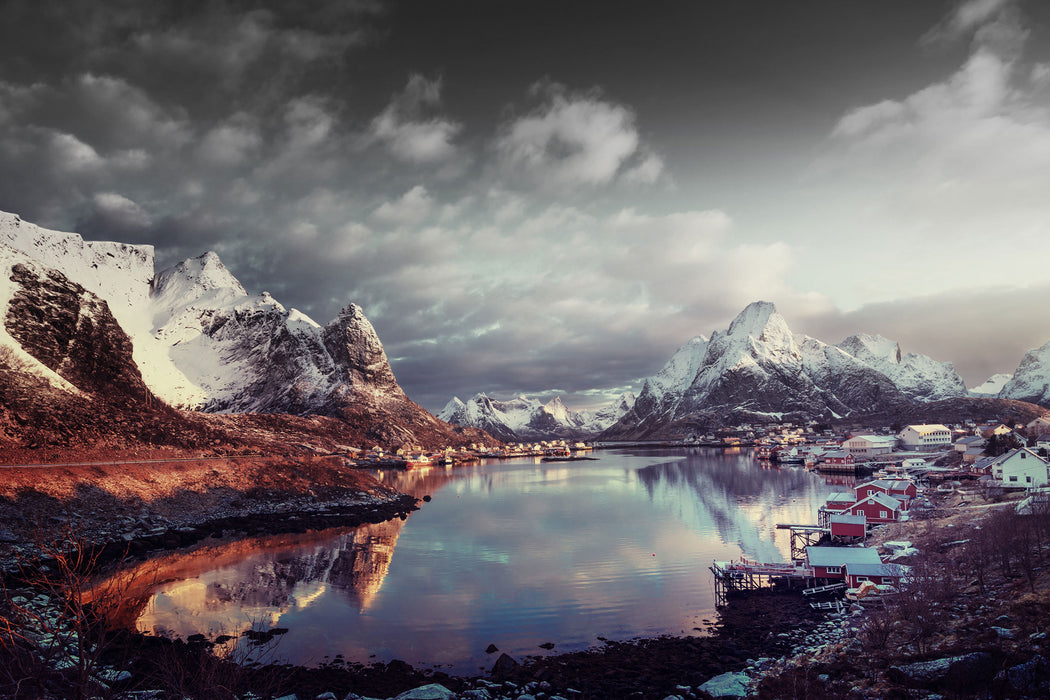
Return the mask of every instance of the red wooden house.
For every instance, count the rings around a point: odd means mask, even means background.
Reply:
[[[853,454],[842,450],[836,450],[824,454],[823,460],[824,464],[831,466],[853,466],[855,463],[855,458]]]
[[[858,501],[865,499],[874,493],[883,493],[896,499],[902,503],[902,509],[907,510],[908,503],[917,496],[917,488],[914,482],[904,479],[880,479],[859,485],[854,489]]]
[[[868,524],[878,524],[896,522],[900,519],[902,508],[901,502],[894,498],[883,493],[876,492],[848,508],[848,513],[854,515],[865,515]]]
[[[865,581],[869,581],[874,584],[899,586],[901,578],[905,577],[906,569],[899,564],[885,563],[848,562],[844,565],[845,579],[849,588],[855,588]]]
[[[806,564],[814,569],[813,577],[819,579],[833,579],[844,580],[846,575],[845,570],[849,564],[881,564],[881,559],[875,549],[858,547],[825,547],[811,546],[806,548]]]
[[[856,539],[861,539],[866,536],[867,522],[865,515],[834,514],[830,516],[830,534],[833,541],[852,541]]]

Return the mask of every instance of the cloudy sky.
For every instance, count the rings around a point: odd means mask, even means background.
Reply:
[[[910,350],[953,362],[970,385],[1016,366],[1025,350],[1050,341],[1050,3],[1003,0],[831,0],[703,2],[409,1],[360,0],[186,2],[6,0],[0,31],[0,208],[42,225],[101,239],[154,244],[160,268],[213,249],[252,293],[265,291],[325,324],[348,302],[360,303],[382,338],[398,379],[410,396],[435,412],[453,395],[562,395],[570,407],[582,407],[639,384],[691,337],[721,329],[751,300],[772,300],[794,330],[834,343],[855,332],[881,333]]]

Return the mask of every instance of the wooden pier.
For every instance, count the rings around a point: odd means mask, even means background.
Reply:
[[[826,535],[830,537],[830,528],[826,526],[814,525],[786,524],[777,524],[776,529],[786,529],[790,531],[791,560],[796,561],[805,560],[805,548],[811,546],[817,546]]]
[[[814,568],[801,564],[758,563],[743,558],[738,562],[715,562],[709,567],[714,576],[715,585],[716,605],[725,606],[729,594],[738,592],[753,591],[783,585],[790,587],[814,582]]]

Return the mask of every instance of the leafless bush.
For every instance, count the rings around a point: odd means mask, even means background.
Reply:
[[[118,606],[127,604],[129,577],[116,577],[111,584],[90,587],[90,578],[99,565],[99,550],[68,528],[59,538],[36,538],[36,556],[18,561],[19,588],[13,591],[5,584],[0,595],[0,696],[12,698],[54,696],[78,700],[89,697],[98,697],[105,687],[97,679],[106,666],[102,658],[115,650],[114,634],[106,623],[108,612]]]

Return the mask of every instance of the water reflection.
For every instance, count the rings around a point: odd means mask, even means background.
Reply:
[[[196,633],[237,635],[249,628],[289,627],[277,653],[294,663],[315,663],[338,654],[355,661],[403,659],[413,664],[446,666],[456,672],[473,673],[493,662],[483,651],[491,643],[516,656],[540,653],[539,643],[557,642],[557,651],[587,648],[600,636],[612,639],[692,632],[704,617],[713,617],[714,599],[708,566],[712,560],[746,556],[785,559],[787,543],[776,540],[775,522],[813,522],[822,495],[834,489],[804,470],[762,468],[746,454],[665,450],[639,453],[602,452],[600,461],[567,464],[520,460],[515,462],[380,473],[380,480],[417,497],[434,497],[408,518],[356,529],[253,539],[216,545],[154,560],[137,572],[150,604],[124,613],[140,629],[184,636]]]

